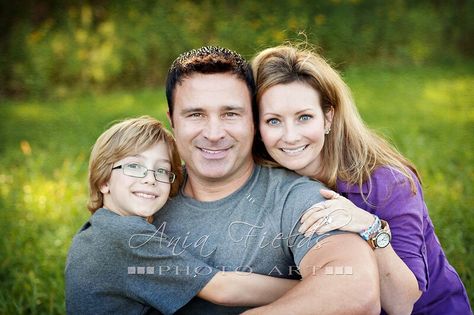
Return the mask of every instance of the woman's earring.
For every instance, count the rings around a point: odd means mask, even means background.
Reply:
[[[329,128],[325,130],[325,133],[326,135],[329,134],[330,130],[331,132],[331,128]]]

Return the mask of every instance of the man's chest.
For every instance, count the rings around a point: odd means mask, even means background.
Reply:
[[[233,206],[223,207],[216,211],[192,211],[179,207],[158,217],[160,224],[156,224],[159,230],[169,236],[173,253],[178,254],[185,250],[191,253],[196,257],[217,268],[226,271],[246,271],[279,276],[291,277],[296,270],[289,245],[293,236],[289,233],[282,231],[279,222],[280,218],[275,218],[275,212],[269,214],[266,209],[250,204],[246,204],[244,209]]]

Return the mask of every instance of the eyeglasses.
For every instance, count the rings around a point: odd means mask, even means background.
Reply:
[[[155,170],[149,169],[142,165],[135,163],[128,163],[121,165],[112,168],[111,170],[122,169],[124,175],[133,177],[142,178],[146,177],[146,176],[149,171],[153,172],[155,180],[159,182],[168,183],[173,183],[175,179],[176,175],[174,173],[162,168],[159,168]]]

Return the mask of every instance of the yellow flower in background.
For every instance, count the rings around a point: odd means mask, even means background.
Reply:
[[[317,14],[319,15],[316,15],[314,19],[316,24],[317,25],[319,26],[325,23],[326,19],[325,15],[321,14]]]
[[[28,156],[31,155],[32,150],[30,145],[28,141],[24,140],[23,139],[20,143],[20,147],[23,154]]]

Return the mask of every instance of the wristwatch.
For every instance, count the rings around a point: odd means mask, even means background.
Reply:
[[[381,224],[379,229],[369,237],[368,242],[372,249],[380,248],[384,248],[388,246],[391,240],[391,234],[389,226],[387,222],[383,220],[380,220]]]

